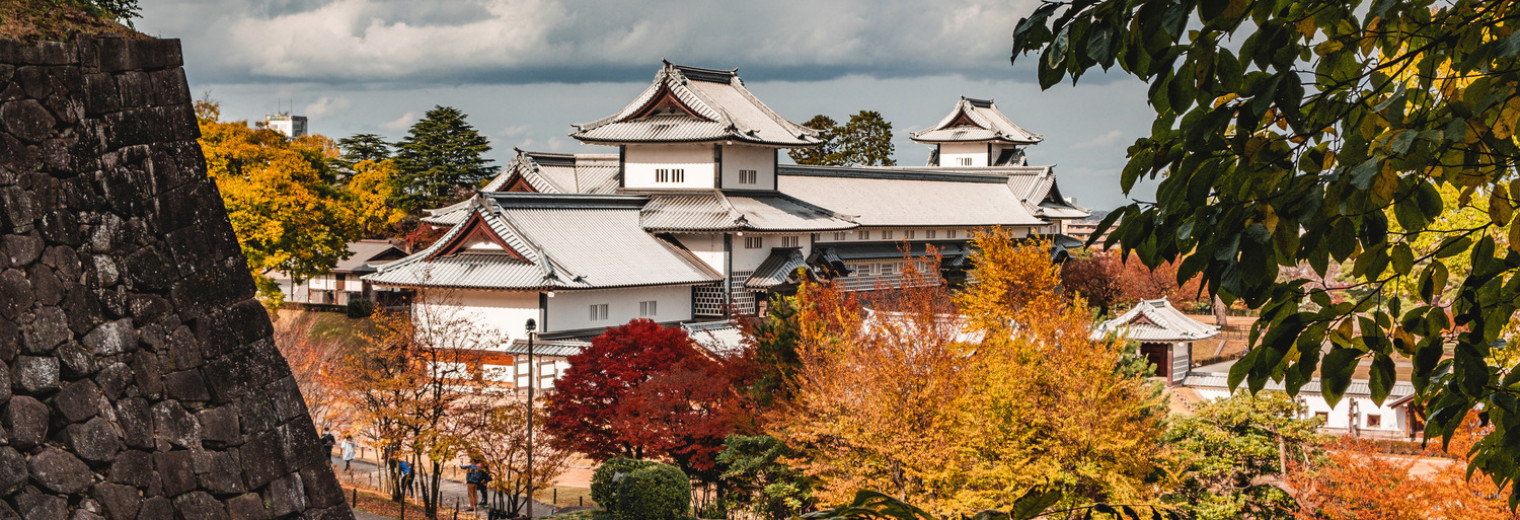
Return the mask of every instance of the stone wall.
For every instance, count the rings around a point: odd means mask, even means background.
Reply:
[[[255,290],[214,184],[208,179],[177,40],[81,37],[77,42],[29,44],[0,40],[0,498],[0,520],[351,518],[289,369],[273,344],[268,316],[253,297]]]

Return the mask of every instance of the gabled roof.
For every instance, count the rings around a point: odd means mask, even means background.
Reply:
[[[1008,176],[1003,173],[946,172],[941,169],[858,168],[782,165],[777,169],[779,192],[850,217],[861,226],[911,227],[926,226],[1029,226],[1046,224],[1025,207],[1021,198],[1007,187]]]
[[[1013,122],[997,108],[994,101],[961,97],[952,111],[935,126],[909,135],[912,140],[923,143],[982,142],[1000,142],[1014,144],[1036,144],[1042,141],[1042,136],[1028,131]]]
[[[1220,334],[1219,328],[1192,319],[1171,305],[1165,298],[1154,300],[1143,300],[1123,315],[1100,324],[1094,329],[1093,337],[1102,337],[1112,333],[1129,340],[1148,342],[1167,342],[1196,341],[1210,338]]]
[[[618,113],[590,123],[577,125],[571,136],[583,142],[601,144],[644,143],[666,143],[731,141],[779,147],[809,147],[821,144],[816,131],[793,123],[778,115],[745,88],[735,69],[726,71],[676,65],[666,61],[648,88]]]
[[[465,225],[458,225],[428,249],[386,266],[364,279],[378,285],[520,290],[589,289],[658,285],[691,285],[721,280],[721,276],[689,253],[649,234],[639,225],[639,213],[647,198],[638,196],[573,194],[569,195],[494,192],[473,198]],[[486,226],[505,246],[499,251],[486,248],[445,249],[458,246],[458,236],[481,228],[470,223]]]
[[[681,325],[692,340],[713,354],[719,356],[727,356],[741,354],[744,348],[744,336],[741,328],[729,321],[716,321],[714,322],[704,322],[686,323]]]
[[[644,228],[651,232],[717,232],[740,231],[773,232],[818,232],[851,229],[857,227],[855,223],[836,213],[783,194],[772,192],[741,192],[707,189],[705,190],[625,191],[623,193],[639,193],[648,197],[649,201],[643,209],[641,217]]]
[[[770,255],[755,268],[749,279],[744,282],[744,288],[762,290],[789,283],[796,283],[800,281],[796,279],[797,270],[806,266],[806,260],[798,247],[789,248],[773,248]]]
[[[356,273],[373,272],[376,266],[405,257],[405,252],[385,240],[365,239],[347,244],[349,257],[338,262],[332,270],[331,273]]]
[[[481,192],[511,191],[541,193],[578,193],[607,194],[614,193],[620,186],[618,156],[614,154],[560,154],[533,152],[517,150],[517,154],[500,174],[481,188]],[[461,223],[468,214],[470,201],[466,200],[442,208],[427,210],[422,222],[437,225],[453,225]]]

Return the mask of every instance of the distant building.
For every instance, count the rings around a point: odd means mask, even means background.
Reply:
[[[1156,368],[1156,375],[1163,378],[1171,385],[1180,384],[1187,378],[1192,366],[1192,346],[1194,342],[1208,339],[1218,335],[1221,331],[1218,327],[1202,323],[1192,319],[1171,305],[1166,298],[1154,300],[1143,300],[1123,315],[1099,324],[1094,328],[1093,337],[1102,337],[1109,334],[1140,343],[1140,351]]]
[[[371,240],[367,239],[347,244],[350,257],[337,263],[331,271],[299,282],[282,273],[269,273],[279,284],[287,302],[294,303],[345,305],[353,298],[365,298],[374,299],[374,290],[369,283],[360,278],[365,275],[376,272],[378,267],[406,256],[405,252],[383,240]]]
[[[292,115],[288,113],[278,113],[266,115],[265,123],[268,128],[281,133],[292,139],[298,137],[308,135],[308,119],[304,116]]]
[[[1061,196],[1052,166],[1028,166],[1022,150],[1041,138],[1016,126],[989,101],[962,98],[942,124],[913,138],[941,149],[952,164],[911,167],[842,167],[781,164],[784,149],[819,147],[818,133],[787,120],[760,101],[734,72],[664,63],[649,86],[615,114],[576,127],[571,136],[584,143],[618,147],[615,154],[553,154],[522,151],[475,198],[429,212],[423,222],[451,228],[438,242],[363,278],[377,287],[400,291],[436,288],[453,291],[457,307],[508,338],[495,352],[520,356],[516,346],[527,337],[526,320],[536,320],[535,338],[569,348],[635,318],[685,326],[701,344],[719,353],[733,350],[738,333],[728,326],[730,317],[759,315],[770,295],[791,293],[806,279],[834,278],[848,290],[863,291],[900,284],[906,256],[938,255],[943,261],[934,283],[960,283],[966,276],[973,231],[997,226],[1017,236],[1050,239],[1053,258],[1080,244],[1061,233],[1064,223],[1091,215]],[[508,364],[523,371],[498,378],[519,385],[546,378],[520,358]]]

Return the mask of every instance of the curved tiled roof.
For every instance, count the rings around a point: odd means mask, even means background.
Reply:
[[[647,198],[623,195],[497,193],[483,194],[472,200],[469,215],[478,215],[494,234],[522,258],[496,251],[467,249],[455,252],[441,250],[468,227],[461,223],[429,248],[388,265],[364,279],[378,285],[518,290],[586,289],[640,286],[696,284],[721,280],[720,276],[689,253],[645,232],[639,224],[639,213]]]
[[[1033,226],[1047,223],[1028,211],[1019,196],[1007,187],[1007,174],[954,172],[949,173],[936,169],[854,168],[784,165],[778,168],[778,188],[780,192],[811,204],[845,215],[861,226],[915,227],[920,226]]]
[[[736,72],[683,66],[665,62],[649,87],[618,113],[590,123],[578,125],[571,136],[584,142],[610,144],[732,141],[780,147],[809,147],[821,144],[816,131],[796,124],[778,115],[746,89]],[[650,111],[654,107],[663,103],[679,105],[680,110]]]
[[[997,108],[993,101],[961,97],[952,111],[935,126],[909,135],[911,140],[924,143],[973,142],[988,142],[993,141],[1014,144],[1037,144],[1043,139],[1040,135],[1026,130],[1013,122]]]
[[[1165,298],[1154,300],[1143,300],[1123,315],[1100,324],[1094,328],[1093,337],[1101,337],[1113,332],[1124,339],[1146,342],[1171,342],[1204,340],[1218,335],[1220,331],[1218,327],[1205,324],[1190,318],[1171,305]]]
[[[641,192],[625,191],[625,193],[641,193],[649,198],[641,214],[642,226],[650,232],[715,232],[738,231],[775,232],[818,232],[851,229],[857,227],[855,223],[830,211],[786,195],[772,192],[727,192],[714,190],[678,190]]]

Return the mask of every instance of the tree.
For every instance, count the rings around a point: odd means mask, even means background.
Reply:
[[[1298,491],[1298,505],[1294,517],[1300,520],[1383,520],[1424,519],[1459,520],[1514,520],[1516,515],[1506,502],[1501,489],[1487,477],[1468,474],[1469,466],[1460,460],[1485,434],[1483,422],[1478,413],[1471,413],[1464,420],[1447,449],[1431,446],[1422,458],[1402,458],[1380,453],[1375,443],[1364,439],[1343,438],[1331,445],[1325,456],[1297,464],[1288,475],[1290,486]],[[1435,468],[1423,471],[1416,469],[1422,462]],[[1445,458],[1458,458],[1454,463],[1434,462]]]
[[[504,404],[495,399],[478,399],[473,399],[459,414],[462,419],[476,421],[469,431],[473,433],[464,437],[464,448],[473,457],[488,463],[494,477],[489,486],[502,498],[508,498],[505,508],[509,517],[516,517],[522,514],[527,498],[542,490],[550,487],[552,482],[567,469],[570,453],[556,448],[545,440],[547,436],[544,426],[543,408],[538,405],[532,406],[535,416],[533,453],[534,459],[530,490],[527,463],[527,420],[530,408],[526,400]]]
[[[483,156],[491,149],[488,139],[466,121],[466,115],[456,108],[437,106],[411,127],[408,136],[396,145],[396,164],[401,173],[398,179],[399,199],[402,208],[412,212],[439,206],[462,198],[482,185],[499,171],[501,167],[489,165],[493,161]]]
[[[642,458],[653,456],[669,456],[686,470],[700,476],[713,470],[712,458],[731,431],[721,405],[730,388],[716,363],[706,358],[680,327],[664,327],[642,318],[612,329],[593,339],[590,347],[569,358],[570,366],[558,382],[547,407],[546,426],[557,448],[582,453],[598,461],[618,457]]]
[[[789,155],[796,164],[805,165],[840,165],[839,144],[836,139],[838,128],[836,121],[820,113],[801,125],[817,131],[822,144],[809,148],[794,148],[788,151]]]
[[[892,125],[882,117],[880,113],[873,111],[861,111],[850,119],[838,134],[840,151],[844,156],[844,166],[891,166],[896,164],[892,158],[895,148],[892,142]]]
[[[1099,316],[1110,316],[1112,307],[1122,299],[1123,291],[1120,276],[1121,269],[1115,263],[1110,255],[1103,251],[1083,250],[1062,264],[1060,273],[1061,285],[1065,290],[1081,295],[1089,304],[1097,306]]]
[[[305,136],[292,140],[274,131],[250,129],[244,121],[219,122],[219,108],[213,101],[201,100],[195,104],[201,136],[199,140],[210,176],[217,184],[234,231],[256,279],[267,280],[264,273],[275,269],[299,281],[327,272],[349,255],[347,244],[360,237],[353,210],[344,194],[334,187],[336,176],[327,161],[331,156],[331,142],[319,135]]]
[[[843,166],[887,166],[896,165],[892,156],[896,147],[892,144],[892,125],[876,111],[861,111],[851,117],[845,125],[838,125],[833,119],[823,115],[817,115],[802,125],[820,131],[820,138],[825,142],[818,147],[794,149],[788,152],[796,164]]]
[[[352,165],[353,172],[344,188],[355,205],[355,216],[362,235],[369,238],[384,238],[398,232],[406,218],[406,213],[396,205],[396,179],[400,175],[393,160],[362,160]]]
[[[481,352],[502,343],[500,335],[477,324],[473,315],[458,311],[457,299],[452,293],[440,291],[419,291],[409,311],[382,311],[373,316],[374,327],[344,360],[338,379],[356,407],[362,434],[384,452],[411,460],[426,514],[436,516],[442,500],[441,489],[444,465],[471,447],[467,439],[475,439],[480,422],[464,412],[482,397],[479,381],[469,368],[481,365]],[[390,486],[393,496],[400,499],[399,468],[389,464],[383,484]]]
[[[1323,438],[1315,432],[1318,421],[1301,419],[1303,407],[1282,393],[1263,393],[1256,396],[1243,393],[1199,405],[1192,414],[1176,418],[1162,438],[1162,443],[1173,449],[1180,465],[1173,490],[1166,499],[1198,520],[1225,520],[1242,518],[1291,520],[1295,503],[1294,498],[1278,486],[1284,483],[1290,469],[1317,458]]]
[[[345,353],[344,345],[338,340],[318,335],[313,329],[316,319],[310,315],[298,318],[277,320],[273,339],[277,348],[288,363],[315,426],[320,430],[345,426],[351,421],[351,405],[336,378],[339,374]]]
[[[1162,176],[1154,203],[1133,203],[1109,215],[1095,236],[1122,218],[1112,237],[1151,266],[1180,258],[1178,280],[1200,275],[1211,292],[1261,311],[1255,348],[1235,366],[1230,383],[1260,390],[1269,378],[1280,378],[1294,394],[1319,371],[1324,395],[1332,405],[1341,398],[1359,361],[1370,357],[1373,400],[1385,400],[1395,379],[1394,355],[1412,359],[1412,381],[1430,411],[1426,434],[1449,440],[1470,409],[1481,408],[1494,417],[1520,417],[1515,381],[1520,371],[1488,359],[1520,304],[1513,295],[1520,268],[1520,224],[1516,220],[1520,150],[1514,135],[1520,116],[1520,52],[1511,3],[1469,0],[1436,3],[1422,0],[1225,2],[1111,1],[1043,4],[1014,29],[1014,54],[1039,51],[1038,76],[1043,88],[1096,67],[1118,66],[1150,84],[1149,99],[1157,114],[1151,134],[1132,145],[1120,185],[1127,193],[1141,175]],[[1471,456],[1472,465],[1505,483],[1514,483],[1520,469],[1520,428],[1500,423]],[[1278,280],[1279,269],[1304,262],[1324,277],[1333,263],[1347,263],[1362,295],[1341,302],[1302,279]],[[1445,227],[1436,221],[1450,207],[1441,190],[1458,190],[1457,208],[1486,199],[1488,219],[1473,227]],[[1447,264],[1460,252],[1471,255],[1471,272],[1453,279]],[[1405,305],[1397,280],[1416,279],[1418,305]],[[1451,285],[1459,288],[1449,309],[1436,299]],[[1432,253],[1416,255],[1415,245],[1426,238],[1439,244]],[[1327,337],[1336,347],[1322,356],[1320,346]],[[1389,233],[1393,221],[1405,232]]]
[[[367,161],[381,162],[392,158],[391,146],[380,135],[368,133],[361,133],[338,140],[338,145],[343,152],[340,158],[351,164]]]
[[[741,322],[746,345],[745,356],[753,362],[755,374],[752,382],[746,390],[753,401],[760,407],[767,407],[779,401],[785,401],[790,397],[791,387],[790,381],[800,362],[797,351],[799,328],[795,298],[776,294],[771,300],[765,318]]]
[[[717,461],[723,467],[722,480],[727,487],[727,499],[743,506],[753,514],[768,520],[788,520],[812,508],[814,504],[811,479],[798,469],[784,462],[798,454],[779,440],[769,435],[748,436],[731,434],[725,441],[724,450],[717,455]]]
[[[872,297],[868,305],[831,283],[805,283],[797,293],[800,362],[791,399],[766,422],[767,432],[797,450],[799,468],[817,480],[820,503],[842,503],[859,489],[874,489],[918,503],[937,514],[963,513],[1004,505],[1011,490],[1051,485],[1071,503],[1145,497],[1150,493],[1144,481],[1152,473],[1163,408],[1156,389],[1142,379],[1119,373],[1123,345],[1090,338],[1091,317],[1083,302],[1057,293],[1058,269],[1048,258],[1048,244],[1020,244],[1005,231],[976,236],[972,261],[978,283],[957,294],[922,277],[937,272],[936,261],[909,261],[901,286]]]

